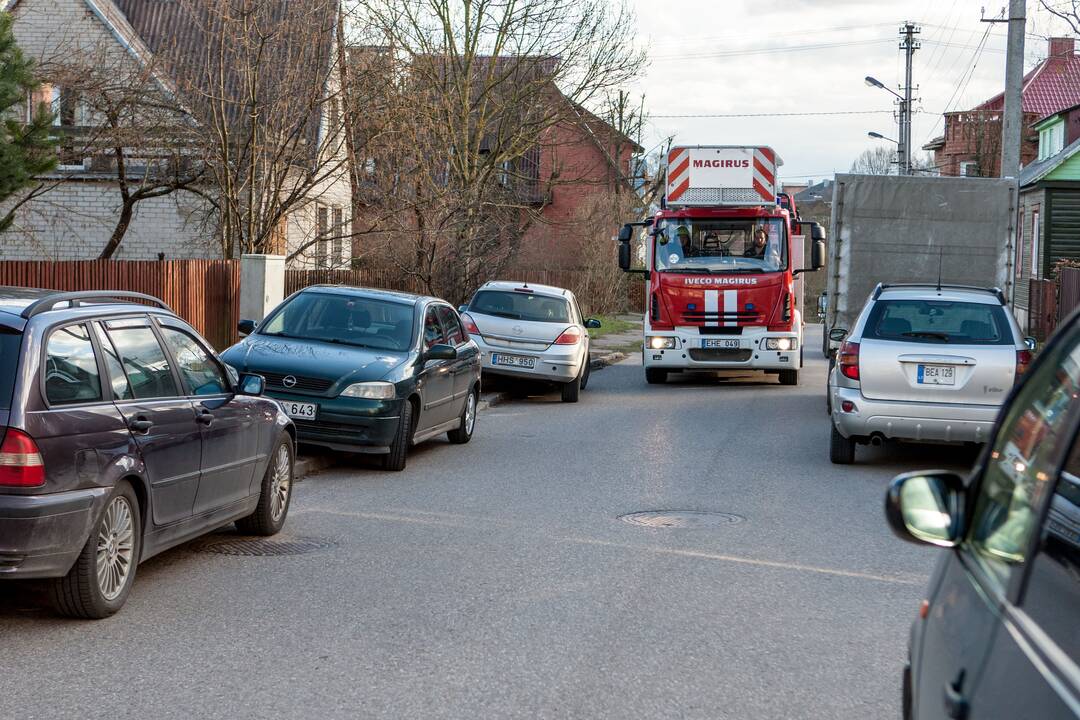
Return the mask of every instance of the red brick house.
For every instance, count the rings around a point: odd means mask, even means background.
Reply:
[[[945,133],[924,145],[923,149],[933,151],[935,164],[941,174],[950,176],[967,175],[986,177],[1000,177],[1001,127],[1005,93],[1001,93],[970,110],[945,113]],[[1038,157],[1038,133],[1032,128],[1039,120],[1080,103],[1080,57],[1075,54],[1075,37],[1049,38],[1047,58],[1024,76],[1022,94],[1022,125],[1024,129],[1021,148],[1021,165],[1026,166]]]

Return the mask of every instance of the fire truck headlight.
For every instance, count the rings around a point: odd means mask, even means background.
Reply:
[[[672,337],[650,336],[647,340],[647,344],[649,348],[658,350],[663,349],[676,349],[676,339]]]
[[[764,342],[764,349],[767,350],[784,352],[798,349],[798,341],[794,338],[767,338]]]

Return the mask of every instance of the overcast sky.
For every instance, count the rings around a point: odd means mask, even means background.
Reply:
[[[651,120],[643,139],[650,150],[671,134],[677,144],[763,144],[772,146],[785,161],[780,177],[794,183],[847,171],[858,153],[880,141],[866,137],[870,129],[897,138],[892,94],[865,85],[863,78],[870,74],[895,90],[903,83],[903,53],[898,48],[898,28],[908,19],[920,25],[922,47],[914,53],[913,80],[919,100],[912,130],[913,145],[918,153],[929,139],[942,133],[942,111],[970,108],[1003,90],[1007,26],[980,22],[980,10],[985,4],[987,17],[998,15],[1005,0],[796,0],[772,3],[756,0],[632,0],[638,13],[639,41],[649,49],[650,64],[638,90],[644,93]],[[1046,56],[1046,35],[1067,33],[1035,1],[1028,4],[1025,71]],[[766,114],[747,118],[678,118],[674,114]],[[783,112],[837,112],[843,115],[769,117]],[[982,50],[977,49],[989,28]]]

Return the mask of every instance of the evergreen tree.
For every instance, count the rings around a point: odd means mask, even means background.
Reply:
[[[42,104],[29,122],[25,122],[25,109],[28,96],[37,86],[32,60],[26,58],[16,43],[12,29],[12,15],[0,12],[0,116],[3,120],[3,133],[0,139],[0,203],[32,183],[34,176],[54,169],[57,161],[55,150],[56,140],[52,132],[53,117],[48,107]],[[13,210],[0,219],[0,231],[7,230],[14,218]]]

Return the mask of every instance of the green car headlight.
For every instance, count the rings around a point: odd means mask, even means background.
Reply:
[[[361,382],[349,385],[340,395],[342,397],[352,397],[356,398],[386,400],[394,399],[396,392],[395,387],[392,383],[386,382]]]

